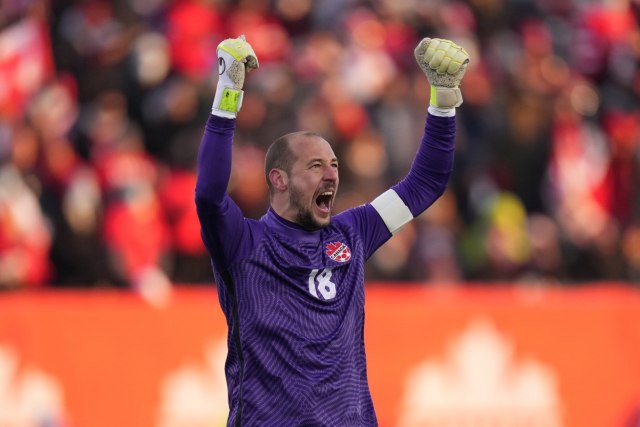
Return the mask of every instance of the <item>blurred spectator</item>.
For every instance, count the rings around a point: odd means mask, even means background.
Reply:
[[[36,196],[23,179],[17,168],[10,164],[0,167],[0,290],[21,287],[38,287],[46,284],[50,273],[50,265],[48,259],[51,235],[46,225],[46,220],[38,203]]]
[[[200,230],[192,194],[196,178],[195,173],[191,171],[175,170],[170,172],[163,182],[160,193],[160,202],[165,213],[168,223],[172,249],[174,253],[171,269],[171,279],[177,282],[189,284],[200,283],[207,277],[211,270],[209,258],[200,236]]]
[[[413,280],[427,280],[431,282],[445,284],[452,284],[460,282],[463,278],[463,273],[460,264],[456,244],[459,234],[461,225],[456,214],[457,208],[454,195],[450,191],[446,191],[426,213],[420,217],[417,223],[417,241],[412,250],[412,257],[409,262]]]
[[[193,199],[195,156],[216,84],[215,46],[223,38],[245,33],[259,55],[262,67],[247,79],[249,86],[237,124],[234,168],[229,190],[249,217],[259,215],[268,202],[262,162],[265,148],[280,135],[298,129],[311,129],[325,136],[344,160],[336,211],[368,201],[403,177],[421,136],[429,94],[427,82],[413,61],[413,48],[423,36],[451,38],[464,45],[473,57],[462,87],[465,103],[458,111],[459,128],[455,168],[447,193],[428,211],[391,240],[367,265],[367,279],[453,283],[463,281],[540,281],[565,284],[594,280],[640,280],[640,2],[485,2],[473,0],[448,2],[261,0],[40,1],[9,1],[0,14],[0,287],[25,287],[48,283],[57,286],[130,286],[160,305],[169,294],[169,283],[210,283],[212,274],[200,237]]]
[[[170,47],[172,65],[177,72],[191,79],[205,82],[210,77],[212,68],[217,67],[216,56],[212,55],[222,36],[220,15],[216,8],[204,1],[175,1],[169,5],[166,18],[166,34]]]
[[[104,247],[101,236],[102,195],[98,186],[97,176],[92,165],[81,158],[70,139],[72,129],[79,115],[79,106],[75,100],[74,83],[69,77],[50,83],[34,98],[29,111],[29,119],[33,123],[35,143],[42,147],[38,153],[34,153],[33,163],[37,165],[37,177],[41,190],[40,198],[41,203],[53,229],[53,237],[49,257],[55,267],[50,279],[54,285],[67,286],[95,286],[103,283],[107,285],[116,283],[108,269]]]
[[[85,125],[91,160],[95,164],[105,198],[103,236],[113,268],[120,279],[139,289],[146,296],[150,296],[155,302],[163,302],[169,280],[166,276],[168,257],[171,250],[169,230],[157,190],[159,175],[158,164],[145,152],[141,132],[127,117],[125,96],[119,92],[106,92],[101,95]]]

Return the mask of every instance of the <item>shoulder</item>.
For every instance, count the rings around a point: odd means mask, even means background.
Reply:
[[[369,229],[378,225],[385,226],[380,215],[370,203],[367,203],[353,208],[348,209],[334,216],[332,220],[332,225],[342,230],[350,229],[362,233]]]
[[[357,221],[363,218],[374,218],[379,216],[374,207],[371,203],[366,203],[361,205],[351,208],[345,210],[335,215],[332,219],[332,223],[343,224],[353,224],[354,221]]]

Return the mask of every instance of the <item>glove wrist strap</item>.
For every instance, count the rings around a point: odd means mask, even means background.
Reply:
[[[241,107],[243,96],[243,91],[238,89],[222,85],[218,85],[213,102],[211,113],[217,116],[227,118],[236,118],[237,114]]]
[[[433,116],[444,117],[455,117],[456,113],[456,109],[455,107],[451,108],[442,108],[431,105],[428,108],[428,110],[429,114]]]
[[[452,87],[454,88],[447,87],[431,86],[430,99],[430,105],[440,108],[453,108],[457,107],[461,105],[463,101],[461,93],[459,87]]]

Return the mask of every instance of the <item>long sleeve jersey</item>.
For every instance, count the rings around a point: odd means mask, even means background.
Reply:
[[[403,225],[431,205],[444,192],[453,164],[455,118],[428,115],[423,138],[409,173],[403,180],[370,203],[347,210],[333,217],[329,226],[316,231],[308,231],[282,218],[271,209],[259,220],[246,218],[226,192],[231,169],[231,154],[235,120],[211,116],[207,122],[198,157],[198,175],[196,187],[196,202],[203,240],[210,254],[220,303],[228,325],[228,354],[225,366],[229,408],[228,426],[291,427],[309,426],[318,427],[378,426],[367,379],[364,337],[364,262]]]

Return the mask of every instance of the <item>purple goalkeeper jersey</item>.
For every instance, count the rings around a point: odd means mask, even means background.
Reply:
[[[225,366],[230,411],[227,426],[289,427],[312,426],[378,426],[368,385],[364,341],[364,261],[392,235],[389,224],[372,204],[365,204],[334,216],[329,226],[316,231],[308,231],[280,217],[271,209],[259,220],[247,219],[226,192],[231,166],[231,146],[235,121],[212,116],[208,120],[199,154],[196,200],[203,238],[211,256],[220,303],[228,324],[228,354]],[[454,118],[429,117],[434,123],[431,137],[426,133],[409,175],[394,188],[414,216],[431,204],[444,190],[452,165]]]

